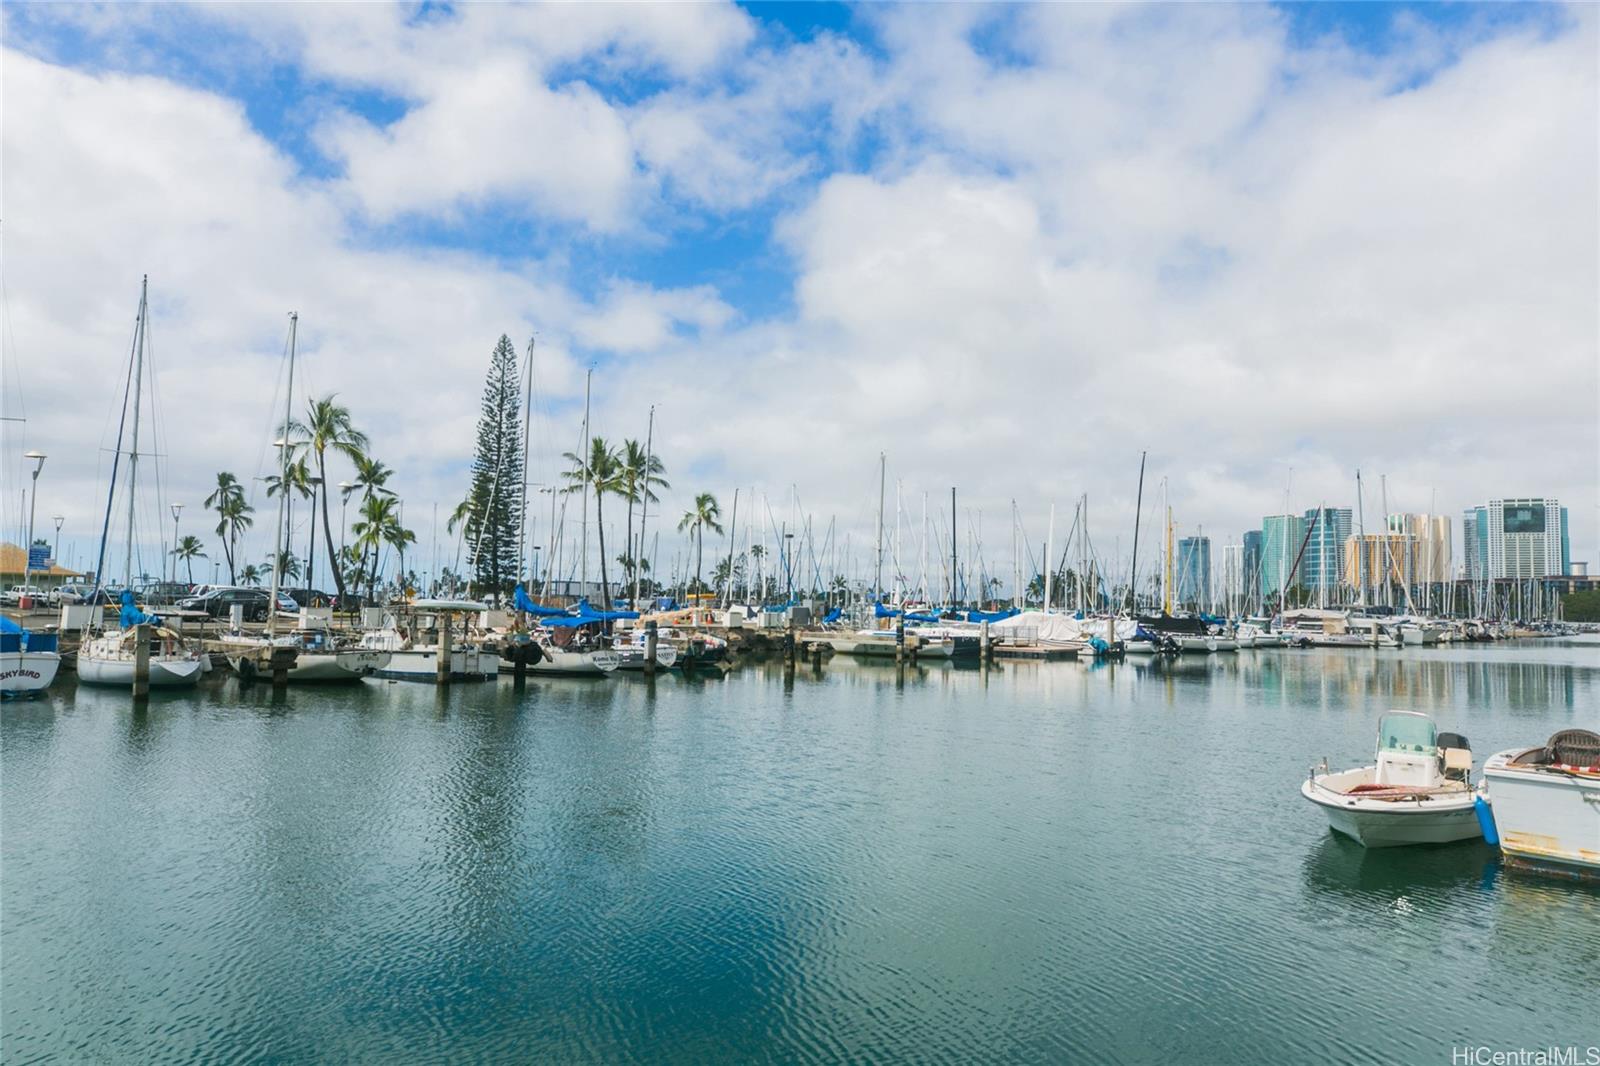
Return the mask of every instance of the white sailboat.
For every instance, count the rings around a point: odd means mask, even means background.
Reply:
[[[227,658],[230,665],[241,677],[249,678],[255,674],[258,653],[267,647],[287,646],[296,648],[296,658],[286,677],[291,682],[322,682],[359,681],[388,665],[391,653],[383,649],[339,645],[327,630],[304,627],[280,636],[277,631],[277,609],[268,611],[266,634],[259,637],[236,634],[228,638]],[[282,437],[279,448],[281,485],[287,486],[290,463],[289,435],[292,422],[293,387],[298,315],[290,312],[287,376]],[[285,505],[289,492],[279,493],[275,559],[285,559],[289,550]],[[279,566],[273,566],[269,604],[278,604],[281,576]]]
[[[45,689],[53,682],[60,666],[60,656],[56,648],[56,635],[29,632],[7,617],[0,616],[0,698],[30,697]]]
[[[486,609],[483,603],[469,600],[419,599],[408,604],[399,615],[387,614],[382,628],[364,633],[358,647],[362,650],[387,652],[389,657],[386,663],[375,670],[376,676],[400,680],[435,681],[438,676],[441,621],[479,614]],[[449,677],[454,680],[485,680],[494,678],[501,672],[499,651],[474,639],[464,623],[459,627],[453,626],[449,654]]]
[[[155,621],[137,609],[130,592],[124,591],[118,630],[104,632],[85,641],[78,652],[76,667],[81,683],[132,686],[137,662],[137,625]],[[154,623],[149,629],[148,680],[151,687],[180,687],[194,684],[210,667],[209,656],[187,644],[177,632]],[[142,280],[131,374],[132,394],[131,440],[128,453],[126,554],[124,572],[124,590],[132,587],[133,546],[144,354],[148,320],[148,278]],[[119,426],[119,447],[114,461],[96,576],[104,573],[105,537],[115,496],[117,461],[121,455]],[[122,420],[126,422],[128,411],[125,404]]]

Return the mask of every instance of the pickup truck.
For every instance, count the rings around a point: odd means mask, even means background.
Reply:
[[[22,598],[27,597],[37,603],[42,603],[44,599],[44,593],[36,586],[18,584],[9,587],[4,593],[0,593],[0,605],[15,607],[19,606]]]

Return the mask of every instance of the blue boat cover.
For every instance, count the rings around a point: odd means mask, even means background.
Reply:
[[[160,620],[158,616],[145,613],[138,608],[132,592],[125,589],[121,594],[121,610],[119,616],[119,621],[121,629],[128,629],[140,624],[159,624]]]
[[[830,624],[838,621],[843,616],[843,608],[835,607],[826,614],[822,620],[822,624]]]
[[[24,631],[20,625],[8,617],[0,614],[0,633],[7,634],[20,634]]]
[[[969,622],[981,622],[985,621],[994,622],[1010,618],[1020,613],[1017,609],[1011,608],[994,612],[985,612],[974,610],[970,610],[966,613],[966,617]]]
[[[897,617],[901,612],[897,610],[886,607],[881,601],[874,602],[874,614],[876,618],[882,618]]]
[[[514,591],[514,604],[518,610],[531,615],[542,617],[565,616],[569,613],[565,609],[542,606],[536,603],[528,596],[522,584],[518,583]]]

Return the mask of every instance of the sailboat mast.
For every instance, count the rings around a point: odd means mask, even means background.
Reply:
[[[882,577],[885,486],[885,471],[886,463],[885,454],[880,451],[880,488],[876,538],[876,564],[874,586],[874,602],[882,602]]]
[[[590,464],[590,405],[592,374],[592,367],[586,375],[585,398],[585,407],[580,452],[583,465],[582,492],[582,517],[580,539],[580,598],[587,597],[587,506],[589,483],[593,473]]]
[[[1044,562],[1043,609],[1047,614],[1051,607],[1053,587],[1053,555],[1055,512],[1055,505],[1051,503],[1047,531],[1047,541]]]
[[[951,530],[952,552],[951,578],[952,596],[951,604],[953,608],[958,604],[960,592],[959,585],[958,560],[957,554],[958,546],[956,523],[956,488],[952,485],[951,496]]]
[[[138,340],[136,348],[133,382],[133,417],[129,461],[126,552],[124,574],[124,588],[132,589],[132,564],[135,512],[135,493],[139,444],[139,434],[144,350],[147,331],[148,304],[147,299],[148,275],[142,278],[139,317]]]
[[[635,609],[639,600],[643,565],[643,549],[645,534],[645,523],[650,495],[651,468],[653,464],[653,421],[654,405],[650,405],[647,426],[646,459],[643,477],[641,500],[641,514],[637,550],[634,560],[635,579],[633,596]]]
[[[523,441],[520,527],[519,534],[519,554],[517,572],[519,581],[523,578],[524,568],[531,555],[528,517],[529,505],[529,476],[532,382],[535,339],[530,335],[526,358],[523,392],[524,396]],[[532,579],[531,573],[528,577],[530,584]]]
[[[1147,452],[1142,451],[1136,499],[1136,505],[1135,524],[1130,577],[1130,608],[1133,614],[1137,614],[1137,567],[1140,518],[1142,507],[1142,488],[1144,477]]]
[[[289,316],[290,327],[288,349],[288,365],[282,438],[279,445],[280,461],[279,502],[275,541],[275,554],[267,619],[267,633],[269,637],[275,634],[278,596],[281,584],[281,572],[288,553],[287,545],[288,537],[285,506],[289,495],[289,436],[292,413],[294,365],[298,314],[292,311]]]

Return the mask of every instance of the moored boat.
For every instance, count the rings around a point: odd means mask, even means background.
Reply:
[[[1438,732],[1431,718],[1418,712],[1390,711],[1379,718],[1375,765],[1329,773],[1325,760],[1319,773],[1315,767],[1301,787],[1302,795],[1323,810],[1332,829],[1368,847],[1447,843],[1481,836],[1470,779],[1472,756],[1464,735]]]
[[[1486,760],[1479,792],[1492,818],[1492,828],[1503,854],[1509,859],[1554,867],[1593,876],[1600,876],[1600,734],[1584,729],[1568,729],[1555,733],[1544,745],[1498,752]]]
[[[0,698],[24,698],[33,696],[47,688],[56,677],[60,664],[56,635],[28,631],[9,618],[0,615]]]

